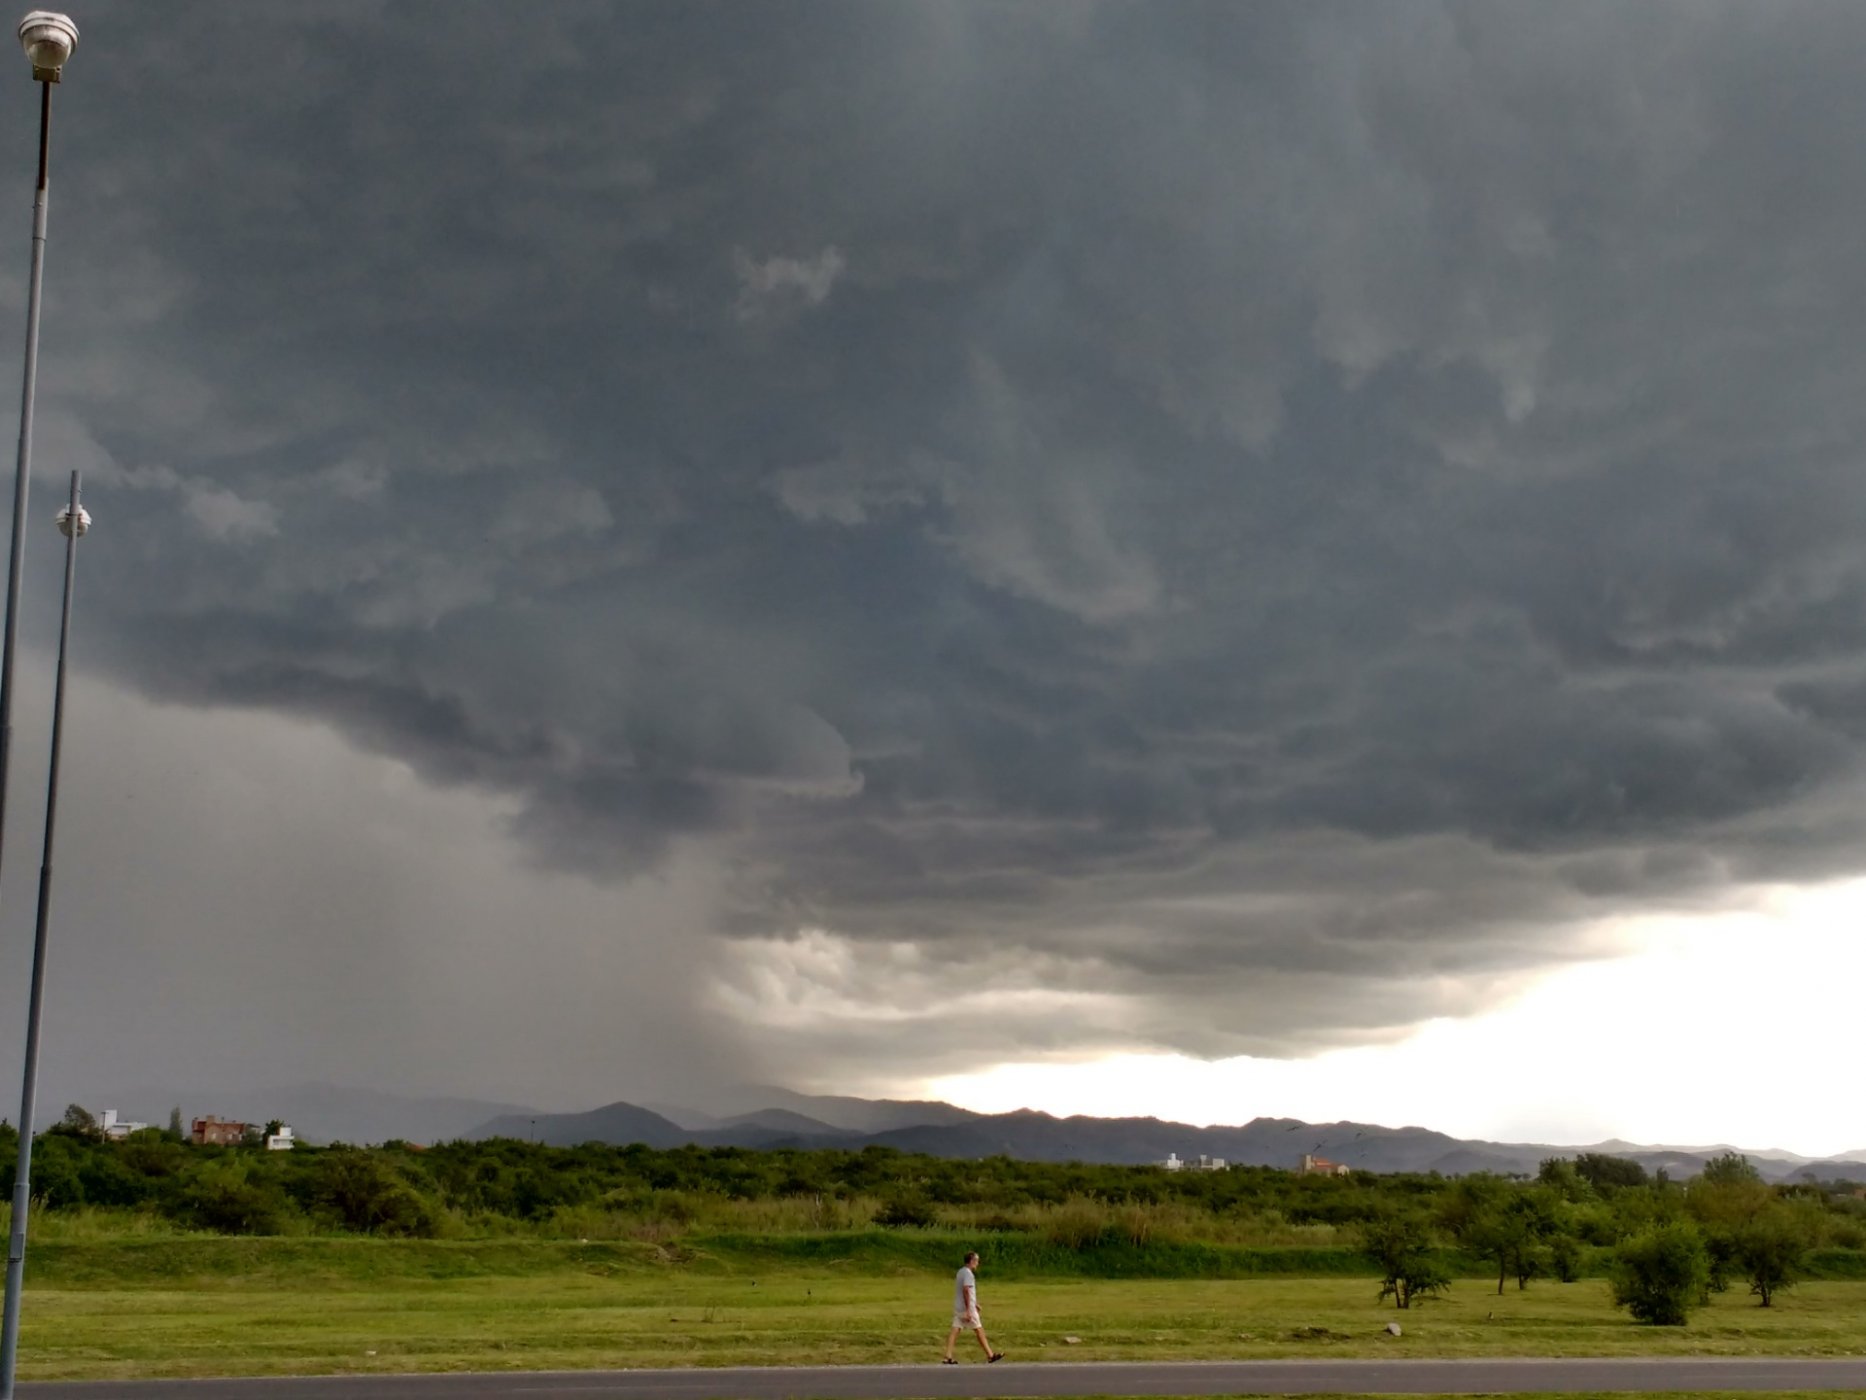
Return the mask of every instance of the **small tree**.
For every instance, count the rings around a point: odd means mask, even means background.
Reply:
[[[1549,1258],[1556,1277],[1561,1283],[1573,1283],[1579,1279],[1582,1260],[1582,1249],[1580,1241],[1570,1234],[1563,1233],[1555,1236],[1550,1246]]]
[[[1773,1194],[1752,1163],[1740,1154],[1728,1152],[1708,1160],[1701,1173],[1686,1186],[1686,1207],[1703,1234],[1709,1263],[1708,1290],[1721,1293],[1728,1288],[1732,1275],[1740,1271],[1739,1238],[1751,1223],[1769,1206]]]
[[[1627,1308],[1638,1322],[1654,1325],[1684,1325],[1690,1307],[1703,1299],[1709,1276],[1709,1263],[1701,1236],[1690,1224],[1678,1223],[1659,1227],[1626,1242],[1619,1247],[1610,1275],[1614,1304]]]
[[[1441,1208],[1441,1219],[1453,1230],[1461,1245],[1475,1254],[1495,1263],[1498,1274],[1497,1293],[1502,1295],[1508,1278],[1514,1276],[1523,1290],[1542,1267],[1541,1241],[1555,1231],[1562,1198],[1547,1185],[1511,1188],[1497,1179],[1477,1176],[1460,1183]]]
[[[172,1141],[182,1141],[186,1135],[184,1131],[181,1107],[177,1105],[172,1107],[169,1115],[167,1131]]]
[[[1806,1255],[1812,1244],[1811,1232],[1790,1208],[1776,1205],[1765,1210],[1739,1231],[1734,1240],[1734,1255],[1737,1265],[1749,1279],[1751,1294],[1758,1297],[1760,1307],[1769,1307],[1776,1292],[1793,1287],[1802,1271]]]
[[[69,1136],[84,1139],[95,1139],[103,1137],[95,1115],[78,1104],[74,1103],[68,1106],[62,1118],[54,1130]]]
[[[1437,1258],[1429,1226],[1422,1217],[1408,1215],[1392,1215],[1365,1223],[1362,1228],[1363,1247],[1383,1270],[1383,1284],[1378,1296],[1379,1302],[1393,1296],[1397,1308],[1408,1310],[1414,1300],[1424,1301],[1449,1287],[1449,1277]]]

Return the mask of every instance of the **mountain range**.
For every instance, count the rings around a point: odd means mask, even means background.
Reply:
[[[1543,1159],[1595,1150],[1629,1158],[1681,1180],[1697,1173],[1711,1156],[1738,1149],[1722,1145],[1694,1147],[1645,1146],[1617,1141],[1582,1147],[1462,1140],[1420,1126],[1392,1127],[1350,1122],[1315,1124],[1288,1118],[1260,1118],[1239,1126],[1200,1127],[1148,1118],[1059,1117],[1030,1110],[985,1115],[943,1104],[804,1095],[781,1089],[741,1090],[737,1103],[753,1103],[761,1094],[772,1106],[722,1115],[662,1103],[652,1109],[621,1102],[579,1113],[493,1117],[466,1134],[474,1138],[507,1136],[566,1146],[593,1141],[666,1147],[680,1145],[857,1149],[874,1144],[938,1156],[972,1158],[1000,1155],[1031,1160],[1134,1164],[1209,1156],[1235,1164],[1295,1168],[1308,1153],[1354,1168],[1380,1172],[1533,1173]],[[1801,1174],[1866,1181],[1866,1150],[1820,1161],[1773,1149],[1744,1151],[1766,1178],[1783,1181]]]
[[[1742,1151],[1767,1179],[1782,1181],[1810,1172],[1818,1178],[1866,1181],[1866,1148],[1818,1160],[1777,1149],[1643,1145],[1617,1140],[1582,1146],[1464,1140],[1422,1127],[1343,1122],[1318,1124],[1287,1118],[1258,1118],[1242,1125],[1201,1127],[1149,1118],[1059,1117],[1031,1110],[986,1115],[941,1102],[808,1095],[772,1086],[739,1086],[713,1094],[704,1105],[614,1103],[582,1112],[546,1112],[515,1104],[460,1098],[425,1098],[319,1084],[303,1084],[270,1091],[249,1091],[205,1097],[144,1088],[117,1098],[152,1123],[165,1123],[169,1104],[187,1103],[191,1112],[259,1122],[275,1117],[291,1123],[305,1141],[366,1143],[397,1139],[423,1143],[504,1136],[566,1147],[590,1141],[664,1148],[680,1145],[859,1149],[872,1144],[947,1157],[1008,1156],[1032,1160],[1133,1164],[1210,1156],[1235,1164],[1296,1168],[1306,1153],[1375,1172],[1533,1173],[1543,1159],[1592,1151],[1625,1157],[1683,1180],[1720,1152]]]

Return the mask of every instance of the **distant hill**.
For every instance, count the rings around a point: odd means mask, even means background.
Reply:
[[[652,1148],[676,1147],[695,1140],[699,1135],[650,1110],[622,1102],[580,1113],[503,1115],[484,1122],[462,1136],[474,1139],[501,1137],[535,1141],[552,1146],[575,1146],[589,1141],[619,1144],[641,1143]]]
[[[788,1110],[846,1132],[875,1133],[911,1126],[949,1124],[974,1120],[982,1115],[938,1101],[870,1100],[844,1096],[809,1095],[773,1086],[740,1085],[713,1094],[699,1106],[721,1119],[747,1115],[774,1108]]]
[[[809,1136],[838,1136],[844,1131],[832,1124],[785,1109],[773,1108],[735,1116],[713,1125],[715,1129],[733,1129],[741,1127],[760,1127],[779,1133]]]
[[[1609,1152],[1683,1179],[1697,1173],[1709,1158],[1729,1149],[1654,1148],[1619,1142],[1583,1147],[1460,1140],[1430,1129],[1342,1122],[1317,1125],[1298,1120],[1261,1118],[1238,1126],[1198,1127],[1151,1118],[1058,1117],[1029,1109],[988,1116],[944,1105],[800,1095],[774,1089],[787,1106],[745,1111],[724,1119],[695,1116],[712,1127],[684,1127],[672,1116],[620,1102],[584,1114],[506,1116],[478,1126],[469,1136],[532,1137],[554,1144],[641,1142],[656,1147],[679,1145],[859,1149],[874,1144],[954,1159],[1001,1155],[1028,1160],[1143,1164],[1168,1158],[1219,1157],[1232,1164],[1294,1168],[1309,1153],[1355,1168],[1379,1172],[1534,1173],[1545,1158],[1593,1150]],[[1813,1163],[1790,1154],[1746,1153],[1765,1177],[1783,1181],[1809,1169],[1824,1178],[1866,1177],[1866,1164],[1838,1161]],[[899,1124],[866,1131],[844,1127],[836,1119]],[[809,1115],[789,1105],[808,1103],[819,1111]],[[921,1122],[898,1123],[931,1110],[937,1111]]]
[[[644,1102],[641,1106],[670,1120],[689,1130],[704,1130],[718,1127],[723,1120],[716,1115],[686,1106],[656,1102]]]

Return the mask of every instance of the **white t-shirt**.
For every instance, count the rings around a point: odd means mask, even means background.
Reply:
[[[969,1266],[962,1266],[955,1277],[955,1295],[953,1309],[955,1316],[966,1315],[976,1310],[977,1300],[975,1275]],[[970,1300],[967,1296],[969,1290],[971,1294]]]

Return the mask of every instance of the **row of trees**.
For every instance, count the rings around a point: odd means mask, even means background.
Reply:
[[[1731,1152],[1711,1160],[1700,1174],[1684,1185],[1647,1179],[1637,1163],[1597,1156],[1544,1161],[1535,1182],[1523,1183],[1492,1176],[1470,1176],[1449,1184],[1430,1209],[1384,1214],[1362,1227],[1362,1245],[1385,1271],[1380,1297],[1402,1308],[1444,1290],[1450,1278],[1439,1244],[1441,1235],[1496,1268],[1499,1294],[1513,1276],[1520,1290],[1541,1275],[1571,1283],[1578,1275],[1588,1237],[1611,1248],[1609,1270],[1615,1301],[1644,1323],[1683,1324],[1690,1309],[1742,1277],[1764,1308],[1801,1276],[1808,1253],[1833,1231],[1837,1193],[1813,1184],[1772,1188],[1745,1157]],[[1599,1238],[1605,1225],[1613,1238]]]
[[[1812,1246],[1866,1249],[1866,1202],[1840,1184],[1771,1186],[1740,1156],[1721,1157],[1686,1184],[1650,1177],[1637,1163],[1596,1153],[1545,1162],[1535,1179],[1363,1173],[1327,1178],[1252,1166],[1214,1173],[1166,1173],[1155,1168],[932,1158],[873,1147],[858,1152],[584,1146],[565,1150],[512,1140],[371,1148],[303,1147],[289,1153],[188,1145],[174,1125],[107,1142],[76,1113],[38,1141],[33,1187],[41,1209],[118,1208],[159,1216],[182,1227],[247,1234],[341,1231],[418,1237],[527,1231],[548,1235],[666,1238],[710,1230],[819,1232],[884,1226],[1042,1232],[1046,1242],[1068,1249],[1170,1242],[1359,1247],[1380,1265],[1384,1296],[1404,1307],[1442,1287],[1448,1274],[1484,1260],[1502,1289],[1611,1268],[1624,1304],[1646,1320],[1667,1321],[1704,1294],[1745,1278],[1765,1307],[1792,1279]],[[0,1200],[9,1195],[16,1138],[0,1123]]]

